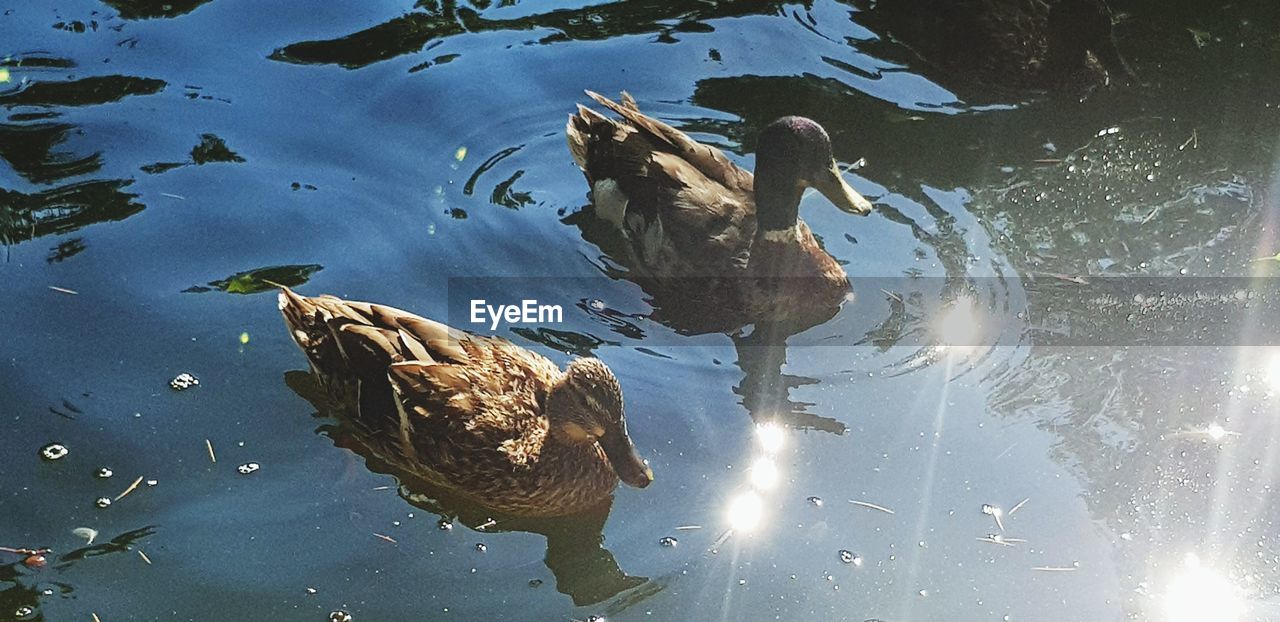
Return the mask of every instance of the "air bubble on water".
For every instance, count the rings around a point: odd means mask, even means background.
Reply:
[[[244,475],[252,474],[260,469],[260,465],[255,462],[250,462],[241,465],[237,467],[237,471],[241,474]]]
[[[839,551],[839,556],[841,561],[846,564],[851,564],[857,566],[861,566],[863,563],[863,558],[859,555],[856,554],[851,551],[843,549]]]
[[[58,460],[68,455],[69,451],[65,446],[59,443],[51,443],[41,448],[40,453],[43,459],[51,461]]]
[[[104,479],[109,478],[113,476],[113,471],[108,467],[101,467],[95,473],[96,477]]]
[[[664,547],[673,548],[678,545],[678,541],[675,537],[667,536],[663,537],[659,540],[659,544]]]
[[[818,507],[822,507],[824,503],[823,499],[819,497],[815,496],[811,496],[807,498],[808,502],[813,505]]]
[[[95,501],[95,505],[100,508],[107,508],[112,504],[112,500],[108,497],[100,497]]]

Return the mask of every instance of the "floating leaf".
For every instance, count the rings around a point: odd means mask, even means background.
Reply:
[[[6,68],[0,67],[0,83],[9,82],[11,78],[10,71]]]
[[[461,162],[466,158],[467,154],[467,147],[463,146],[459,146],[455,152],[454,156],[457,161]]]
[[[291,287],[295,287],[306,283],[312,275],[323,268],[317,264],[272,266],[238,273],[223,279],[209,282],[206,286],[193,286],[183,291],[187,293],[200,293],[217,290],[235,294],[253,294],[276,289],[277,284]],[[242,339],[242,343],[247,341],[247,333]]]

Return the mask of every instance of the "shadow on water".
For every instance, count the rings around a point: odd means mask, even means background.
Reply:
[[[284,375],[285,384],[317,409],[316,416],[335,421],[321,426],[318,431],[332,440],[335,445],[361,456],[370,471],[394,476],[399,482],[399,495],[411,504],[439,516],[441,528],[451,528],[454,520],[481,533],[524,532],[541,535],[546,538],[545,564],[555,577],[557,590],[570,597],[576,606],[586,606],[602,602],[647,582],[647,578],[631,576],[622,570],[611,552],[604,547],[603,530],[613,504],[612,496],[596,508],[574,515],[549,518],[529,518],[496,513],[440,486],[428,482],[389,462],[387,456],[395,456],[396,450],[382,434],[369,429],[348,413],[351,406],[334,404],[309,371],[290,371]],[[396,419],[392,414],[386,414],[385,419]]]
[[[79,564],[92,558],[134,551],[135,545],[154,534],[156,529],[153,525],[121,533],[105,542],[90,544],[59,555],[42,549],[29,549],[29,553],[18,554],[19,560],[0,566],[0,620],[48,620],[42,609],[45,601],[52,598],[72,599],[76,598],[74,586],[57,578]],[[13,553],[0,551],[0,557],[15,557]]]

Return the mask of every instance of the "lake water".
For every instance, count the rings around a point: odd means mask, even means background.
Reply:
[[[42,565],[24,553],[0,552],[0,620],[323,620],[340,610],[359,620],[1014,620],[1279,620],[1280,335],[1275,320],[1280,250],[1280,9],[1272,3],[1115,2],[1118,40],[1141,84],[1073,97],[1001,92],[933,72],[909,51],[869,29],[860,3],[703,2],[261,2],[249,0],[0,0],[0,397],[0,547],[50,549]],[[365,458],[343,424],[307,401],[306,360],[287,337],[265,278],[305,292],[374,300],[460,324],[449,290],[476,284],[565,306],[565,323],[496,331],[563,364],[574,354],[602,357],[621,378],[631,434],[657,475],[647,490],[619,488],[611,507],[590,516],[538,521],[492,517]],[[563,124],[586,90],[633,93],[642,108],[751,164],[755,133],[781,114],[810,115],[827,128],[850,180],[878,209],[866,219],[839,212],[811,192],[800,213],[853,278],[853,297],[833,320],[773,347],[721,334],[695,335],[650,319],[643,291],[608,269],[614,263],[576,226],[589,197],[564,143]],[[168,382],[187,371],[200,386],[175,392]],[[70,451],[53,462],[39,452],[53,441]]]

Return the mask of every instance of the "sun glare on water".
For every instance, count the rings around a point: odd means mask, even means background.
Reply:
[[[1201,565],[1199,558],[1193,554],[1188,556],[1181,571],[1170,583],[1163,599],[1165,622],[1203,622],[1211,620],[1218,622],[1240,622],[1244,619],[1245,603],[1240,589],[1221,573]]]

